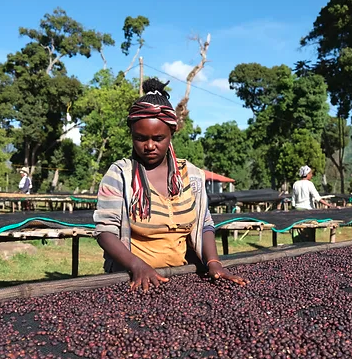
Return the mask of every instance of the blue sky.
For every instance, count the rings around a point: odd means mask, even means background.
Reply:
[[[136,0],[132,2],[113,0],[62,0],[58,1],[46,0],[18,0],[14,3],[9,1],[3,2],[1,6],[2,20],[0,24],[0,62],[4,61],[8,53],[17,51],[27,42],[27,38],[19,38],[18,27],[38,28],[39,22],[45,13],[50,13],[58,6],[67,11],[68,15],[80,22],[87,28],[92,28],[98,31],[110,33],[116,41],[116,47],[106,49],[105,54],[109,65],[116,73],[127,68],[133,56],[134,47],[128,57],[122,54],[119,46],[124,39],[122,29],[125,17],[142,15],[149,18],[150,24],[144,35],[146,45],[141,51],[146,66],[144,70],[145,75],[158,77],[171,80],[171,101],[175,106],[182,97],[186,88],[185,84],[158,71],[166,72],[184,81],[191,67],[200,61],[199,49],[197,43],[190,40],[190,36],[206,37],[208,32],[212,35],[208,53],[208,62],[194,84],[215,94],[195,88],[191,90],[189,106],[191,119],[204,130],[209,126],[227,121],[236,121],[240,128],[245,128],[252,112],[242,107],[242,103],[228,87],[227,77],[237,64],[255,62],[268,66],[284,64],[291,66],[298,60],[315,60],[314,48],[310,48],[303,50],[299,49],[299,39],[308,33],[321,8],[327,4],[327,0],[298,0],[294,1],[260,0],[237,1],[231,0],[189,0],[169,1],[154,0],[144,1]],[[77,76],[82,82],[87,83],[103,65],[100,56],[96,54],[89,59],[78,57],[64,60],[70,74]],[[138,77],[138,67],[129,72],[129,77]]]

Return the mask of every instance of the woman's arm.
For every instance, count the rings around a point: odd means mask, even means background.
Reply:
[[[209,269],[209,275],[215,279],[222,278],[230,280],[242,286],[243,286],[250,282],[238,276],[233,275],[225,268],[223,268],[218,256],[215,239],[215,235],[213,231],[208,231],[203,234],[203,256],[204,262],[206,262]]]
[[[170,279],[161,276],[149,265],[129,251],[123,243],[119,240],[115,234],[107,232],[104,232],[98,235],[98,242],[102,249],[108,253],[113,260],[120,264],[132,273],[131,289],[134,290],[141,286],[144,291],[148,290],[151,282],[155,287],[159,287],[160,282],[166,282]]]
[[[323,199],[321,197],[315,187],[313,183],[311,182],[309,182],[311,187],[310,191],[313,198],[315,200],[330,208],[333,206],[327,202]]]

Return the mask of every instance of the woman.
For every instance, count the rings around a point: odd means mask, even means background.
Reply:
[[[172,147],[171,138],[177,128],[177,121],[174,109],[168,100],[169,94],[163,89],[166,85],[155,79],[149,79],[142,85],[145,95],[136,101],[129,111],[128,122],[132,135],[133,151],[131,159],[123,159],[112,164],[102,181],[99,188],[97,209],[94,214],[99,245],[104,249],[105,272],[113,272],[123,269],[130,271],[132,276],[131,287],[133,291],[141,286],[144,291],[148,291],[150,284],[158,287],[160,283],[169,281],[157,273],[156,268],[188,264],[185,258],[188,243],[207,266],[211,277],[228,279],[242,286],[248,283],[241,278],[233,275],[221,265],[216,248],[213,222],[207,206],[204,172],[185,160],[177,159]]]
[[[293,186],[292,202],[292,206],[296,209],[303,210],[310,210],[315,208],[314,201],[319,202],[328,207],[331,208],[332,206],[324,200],[320,196],[313,183],[309,180],[314,176],[310,167],[306,165],[301,167],[299,173],[301,180],[296,181]]]

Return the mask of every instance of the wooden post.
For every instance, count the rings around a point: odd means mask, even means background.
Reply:
[[[332,227],[330,230],[330,243],[335,243],[336,239],[336,227]]]
[[[234,240],[235,242],[238,238],[238,230],[234,230],[233,234]]]
[[[230,230],[224,229],[221,230],[222,236],[222,237],[223,254],[226,255],[227,255],[229,251],[228,243],[228,239],[229,231]]]
[[[72,237],[72,277],[74,278],[78,277],[78,273],[79,257],[79,237],[80,236],[76,235]]]
[[[273,230],[272,231],[272,243],[273,247],[277,247],[278,246],[277,239],[277,232]]]
[[[140,73],[139,78],[140,76],[139,92],[140,97],[144,96],[143,95],[143,57],[140,57],[139,59]]]

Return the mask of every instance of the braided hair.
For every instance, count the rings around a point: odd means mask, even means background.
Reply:
[[[163,83],[156,78],[148,78],[143,84],[143,91],[145,95],[139,98],[136,103],[142,102],[146,102],[154,104],[172,107],[171,103],[169,102],[170,94],[164,89],[169,83],[170,81]]]
[[[130,109],[127,122],[129,126],[134,122],[144,118],[158,118],[169,126],[171,127],[172,133],[176,131],[177,127],[177,117],[174,109],[169,101],[170,96],[165,89],[165,88],[169,81],[164,84],[155,78],[147,79],[143,84],[143,90],[145,95],[136,100]]]

